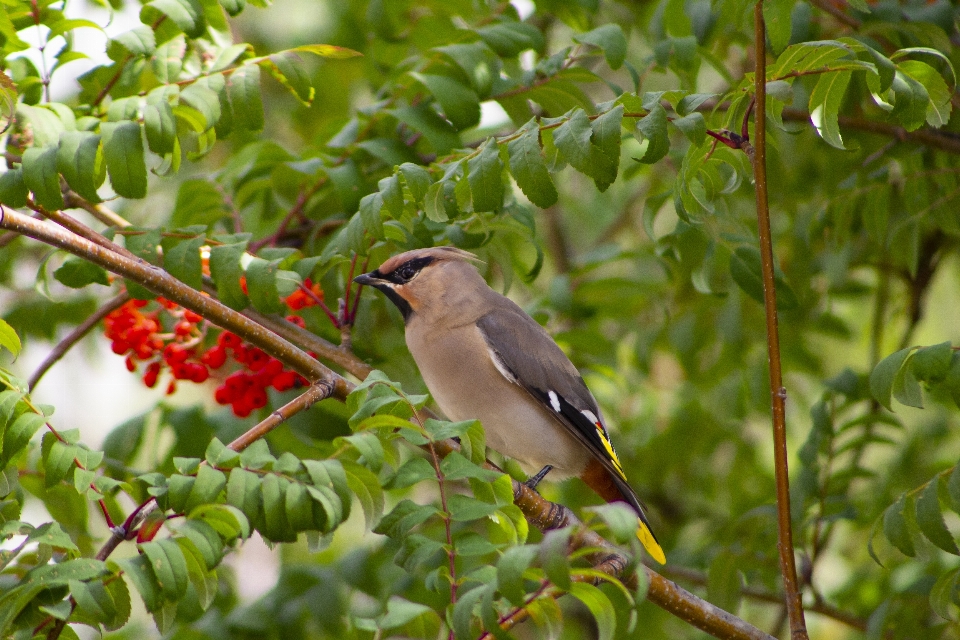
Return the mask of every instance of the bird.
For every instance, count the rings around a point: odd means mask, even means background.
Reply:
[[[354,282],[378,289],[398,308],[404,320],[407,345],[436,404],[453,421],[478,419],[484,427],[488,447],[519,462],[526,473],[536,473],[526,483],[533,489],[549,472],[556,479],[578,476],[606,502],[625,501],[638,515],[637,537],[649,554],[662,565],[666,557],[650,526],[643,504],[629,482],[610,440],[600,408],[575,366],[542,326],[508,298],[490,288],[473,263],[480,260],[472,253],[451,246],[414,249],[388,258],[378,269],[354,277]]]

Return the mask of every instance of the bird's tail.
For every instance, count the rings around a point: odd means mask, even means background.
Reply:
[[[623,498],[636,512],[638,516],[638,527],[636,535],[650,556],[660,564],[666,564],[666,558],[663,550],[652,531],[643,506],[635,492],[626,481],[614,477],[614,480]]]
[[[638,515],[638,522],[637,537],[651,557],[661,564],[665,564],[666,560],[664,552],[653,533],[645,512],[645,508],[636,493],[626,480],[607,470],[598,462],[594,462],[580,477],[599,495],[608,502],[623,501],[630,505]]]

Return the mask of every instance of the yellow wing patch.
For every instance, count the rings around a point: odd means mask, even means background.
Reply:
[[[636,535],[650,556],[660,564],[663,565],[666,563],[665,553],[655,539],[648,527],[642,521],[638,519],[638,527]]]
[[[595,425],[597,429],[597,433],[604,446],[607,453],[617,472],[623,480],[627,480],[618,457],[601,423],[597,422]]]

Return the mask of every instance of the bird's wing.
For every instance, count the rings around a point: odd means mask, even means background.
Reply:
[[[580,441],[611,476],[624,498],[636,512],[642,524],[640,538],[648,549],[656,549],[659,553],[651,551],[658,560],[664,555],[653,535],[642,504],[634,490],[628,483],[620,462],[607,434],[598,405],[579,373],[563,352],[541,326],[518,308],[497,308],[480,318],[476,324],[487,345],[495,365],[504,377],[523,388],[538,402],[556,416],[558,422]]]

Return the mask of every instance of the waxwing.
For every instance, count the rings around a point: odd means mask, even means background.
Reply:
[[[665,554],[653,534],[639,498],[629,484],[608,435],[600,409],[577,369],[543,328],[511,300],[491,289],[471,262],[477,260],[473,254],[450,246],[409,251],[392,257],[374,271],[355,277],[355,282],[380,289],[399,309],[404,319],[406,343],[437,405],[453,421],[479,419],[485,429],[487,446],[518,461],[527,473],[535,473],[529,484],[534,487],[548,472],[559,478],[577,476],[606,501],[625,501],[638,513],[638,537],[651,556],[663,565]]]

